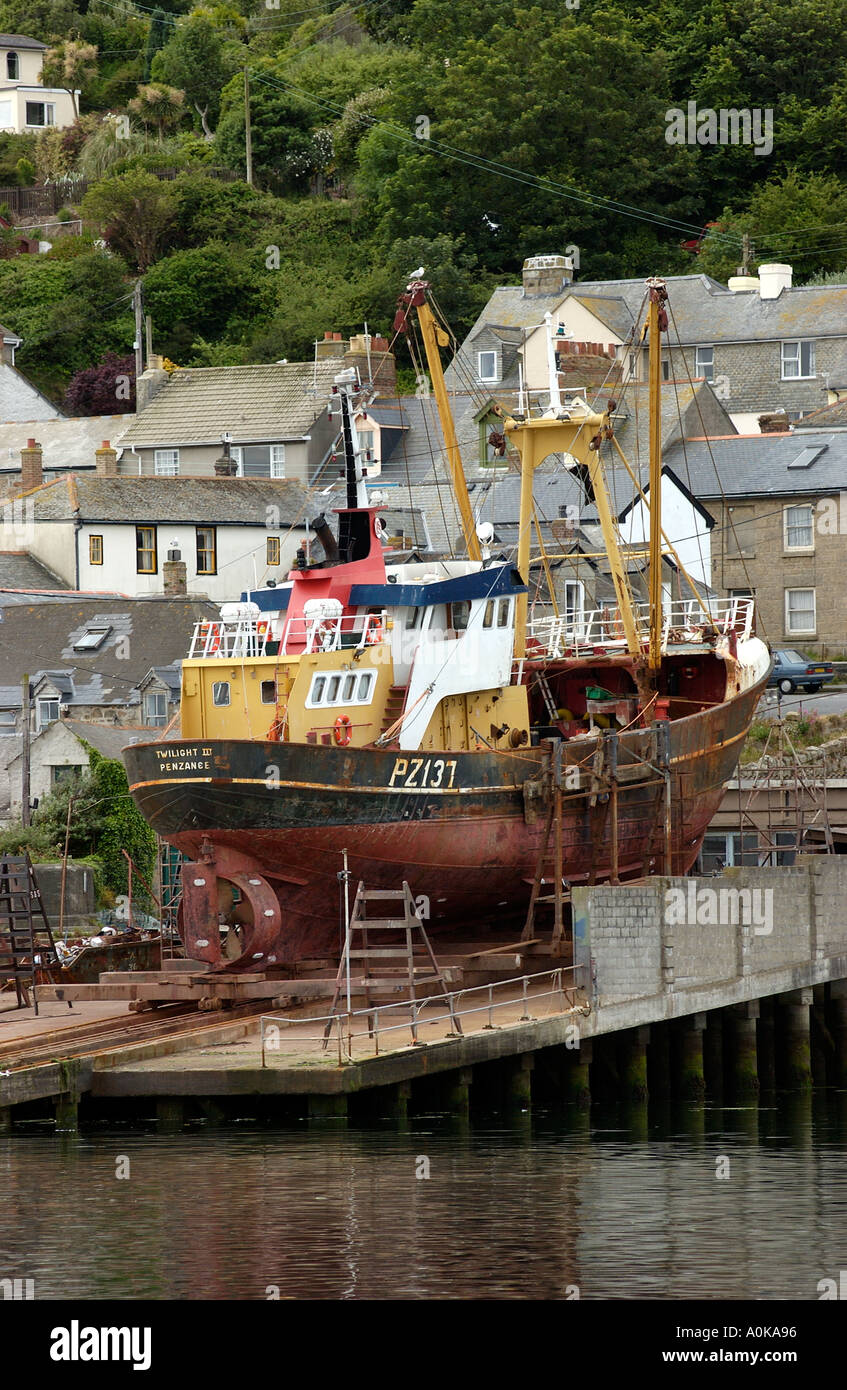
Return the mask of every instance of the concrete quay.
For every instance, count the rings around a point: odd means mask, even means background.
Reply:
[[[486,987],[457,996],[464,1035],[458,1036],[442,1002],[422,1011],[416,1045],[406,1030],[384,1031],[391,1012],[381,1006],[377,1046],[362,1015],[355,1017],[349,1056],[320,1045],[322,1004],[299,1009],[299,1018],[276,1009],[266,1016],[264,1057],[256,1019],[209,1026],[186,1036],[104,1049],[91,1056],[0,1075],[0,1124],[8,1127],[39,1101],[55,1104],[57,1123],[70,1128],[100,1107],[117,1105],[176,1127],[193,1114],[283,1113],[319,1120],[378,1113],[402,1117],[417,1108],[442,1109],[462,1118],[481,1097],[527,1115],[534,1101],[573,1101],[585,1107],[594,1095],[640,1106],[669,1096],[695,1104],[726,1095],[750,1103],[776,1086],[807,1092],[816,1086],[847,1084],[847,858],[802,855],[793,868],[729,870],[711,879],[651,879],[634,885],[584,887],[573,891],[574,976],[560,977],[560,991],[550,986],[554,971],[505,987],[493,986],[497,1003],[492,1017],[485,1008]]]

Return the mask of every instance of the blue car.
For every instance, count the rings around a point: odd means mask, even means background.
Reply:
[[[781,692],[787,694],[792,692],[800,685],[807,693],[813,693],[819,690],[823,684],[832,680],[834,676],[834,669],[832,663],[808,659],[794,649],[778,649],[773,651],[774,667],[767,686],[777,686]]]

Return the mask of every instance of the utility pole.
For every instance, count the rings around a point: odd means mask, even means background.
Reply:
[[[22,678],[22,735],[23,739],[22,756],[22,824],[25,828],[31,825],[30,801],[30,756],[31,734],[30,722],[31,716],[31,691],[29,673],[25,673]]]
[[[742,233],[742,265],[737,268],[737,274],[740,276],[747,276],[749,272],[749,262],[752,255],[752,251],[749,233]]]
[[[253,187],[252,149],[250,105],[249,74],[249,69],[245,65],[244,70],[245,129],[246,167],[246,180],[249,186]]]
[[[144,370],[143,362],[144,324],[142,289],[142,280],[138,279],[134,286],[132,298],[135,320],[135,369],[137,382]]]

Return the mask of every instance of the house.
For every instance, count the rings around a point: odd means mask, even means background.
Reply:
[[[663,455],[666,466],[684,479],[715,520],[711,533],[712,583],[724,596],[755,594],[760,633],[776,646],[794,646],[809,654],[832,655],[847,649],[847,608],[844,597],[844,576],[847,563],[847,430],[820,428],[717,439],[690,440],[672,445]]]
[[[22,421],[8,420],[0,422],[0,498],[27,491],[37,484],[32,475],[22,475],[22,454],[37,445],[41,452],[41,481],[51,481],[69,471],[96,471],[96,450],[104,444],[119,447],[121,437],[134,416],[129,413],[78,417],[57,416],[37,421],[32,417]],[[0,373],[0,393],[4,381]]]
[[[338,432],[337,422],[328,415],[327,406],[343,360],[329,358],[310,363],[285,363],[215,368],[165,370],[157,365],[146,370],[137,382],[137,413],[120,440],[118,471],[120,475],[212,477],[219,473],[252,478],[285,478],[307,485],[329,458]]]
[[[30,741],[30,801],[41,803],[66,781],[84,774],[90,766],[90,748],[110,759],[120,759],[122,749],[131,743],[156,737],[154,730],[140,726],[110,726],[81,720],[63,718],[50,723]],[[0,806],[0,815],[10,823],[17,823],[21,819],[23,758],[19,751],[7,766],[8,800],[6,807]]]
[[[668,277],[670,325],[663,354],[664,379],[709,381],[739,431],[754,432],[761,413],[784,409],[793,420],[823,405],[827,386],[845,378],[847,339],[847,284],[794,287],[791,265],[762,265],[757,276],[733,276],[726,286],[703,274]],[[497,288],[461,347],[451,386],[463,376],[492,392],[499,386],[514,386],[519,372],[528,391],[543,393],[548,385],[547,313],[552,321],[555,352],[561,363],[571,355],[602,350],[617,363],[617,380],[646,382],[647,349],[632,338],[645,296],[644,278],[574,283],[566,256],[532,257],[524,263],[522,285]]]
[[[97,472],[67,473],[51,482],[38,482],[42,469],[40,448],[34,443],[22,452],[22,477],[31,487],[0,507],[0,551],[25,551],[74,590],[114,591],[135,597],[187,593],[207,596],[222,603],[270,578],[285,578],[304,538],[310,506],[307,491],[294,481],[251,478],[116,476],[116,450],[104,446],[96,451]]]
[[[0,324],[0,422],[19,421],[38,422],[63,418],[61,412],[45,397],[39,392],[15,366],[15,353],[24,340]],[[2,446],[0,446],[0,463],[2,463]]]
[[[15,133],[34,133],[49,127],[63,128],[74,124],[77,118],[80,92],[41,86],[43,56],[49,45],[35,39],[17,34],[0,34],[0,130]]]
[[[132,598],[72,593],[10,604],[0,609],[0,816],[12,799],[9,768],[22,749],[23,676],[29,674],[32,745],[55,724],[75,721],[124,729],[140,725],[152,729],[165,727],[179,710],[179,665],[188,651],[196,623],[217,619],[218,606],[202,598],[182,597]],[[65,758],[69,746],[57,732],[43,748],[51,754],[43,760],[45,767],[82,764]]]

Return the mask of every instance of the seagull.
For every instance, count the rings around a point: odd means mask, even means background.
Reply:
[[[420,279],[425,273],[425,267],[421,266],[414,271],[410,273],[410,279]]]

